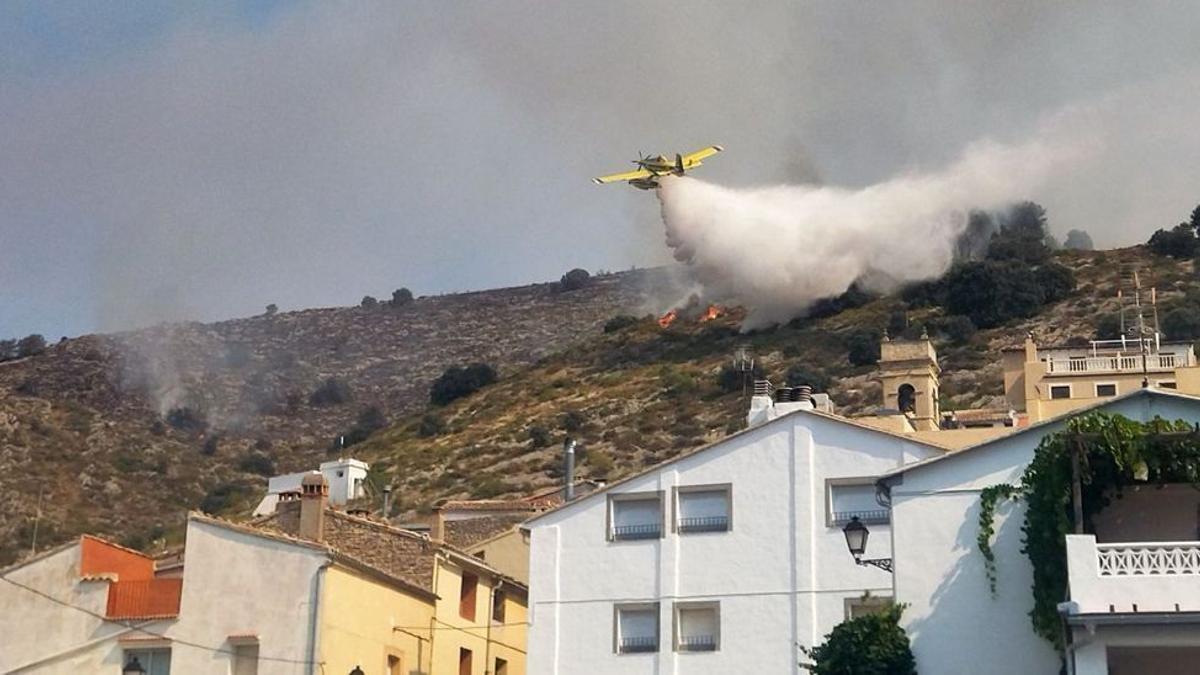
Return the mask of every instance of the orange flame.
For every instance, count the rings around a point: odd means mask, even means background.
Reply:
[[[658,323],[663,329],[668,327],[677,319],[677,310],[672,309],[658,319]]]
[[[715,305],[709,305],[705,312],[700,316],[699,321],[702,322],[706,322],[718,318],[724,314],[724,310],[720,306],[713,304]]]

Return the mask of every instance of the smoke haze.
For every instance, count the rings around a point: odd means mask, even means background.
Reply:
[[[974,144],[959,160],[941,171],[907,174],[859,189],[812,185],[799,185],[762,188],[726,188],[688,177],[662,179],[659,191],[667,244],[674,250],[676,259],[691,266],[699,285],[701,302],[736,302],[750,309],[745,328],[785,321],[803,313],[815,300],[841,293],[854,281],[864,278],[900,282],[936,277],[952,263],[955,242],[966,227],[969,209],[994,209],[1037,190],[1053,172],[1073,169],[1095,149],[1083,140],[1067,140],[1065,135],[1009,147],[989,142]],[[1087,137],[1078,126],[1070,134]]]
[[[1016,195],[1045,204],[1055,233],[1084,228],[1101,247],[1143,241],[1154,228],[1173,226],[1200,201],[1199,51],[1194,47],[1200,4],[1187,2],[1103,3],[739,3],[692,1],[371,3],[367,2],[51,3],[17,1],[0,4],[0,338],[40,331],[49,337],[184,318],[206,320],[261,312],[268,302],[286,309],[355,303],[366,293],[382,298],[401,285],[425,294],[555,279],[572,267],[619,269],[669,262],[655,199],[620,186],[595,187],[589,177],[627,167],[637,151],[675,153],[718,142],[727,148],[697,175],[718,185],[749,186],[821,181],[852,194],[900,175],[936,175],[977,138],[1030,138],[1048,112],[1076,105],[1103,109],[1096,132],[1106,143],[1096,157]]]

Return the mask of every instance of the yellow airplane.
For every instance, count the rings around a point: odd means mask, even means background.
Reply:
[[[703,160],[722,151],[722,146],[714,145],[686,155],[676,154],[673,162],[665,155],[643,156],[639,152],[639,159],[632,162],[640,167],[633,171],[594,178],[593,182],[597,184],[605,184],[617,182],[627,182],[634,187],[645,190],[655,189],[659,186],[658,179],[666,175],[682,176],[688,170],[701,166]]]

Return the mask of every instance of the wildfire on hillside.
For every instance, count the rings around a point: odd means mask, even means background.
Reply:
[[[703,323],[718,318],[724,314],[725,312],[724,308],[714,304],[708,306],[704,313],[699,318],[699,322]]]
[[[678,315],[678,311],[673,309],[662,315],[658,320],[658,324],[663,328],[669,327],[676,319]]]

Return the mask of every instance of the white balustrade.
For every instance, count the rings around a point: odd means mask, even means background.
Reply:
[[[1101,544],[1096,545],[1098,569],[1100,576],[1171,575],[1200,574],[1200,542],[1155,542],[1143,543]]]
[[[1140,372],[1142,368],[1142,356],[1137,354],[1129,355],[1104,356],[1073,358],[1045,358],[1048,374],[1064,374],[1106,372]],[[1160,353],[1146,356],[1146,369],[1154,371],[1173,370],[1180,361],[1175,353]]]

